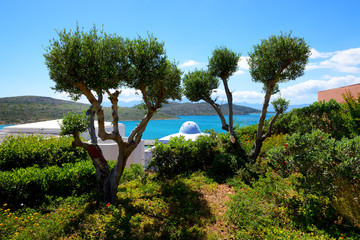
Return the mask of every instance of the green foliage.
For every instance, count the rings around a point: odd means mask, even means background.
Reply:
[[[194,143],[190,140],[185,140],[184,137],[174,137],[169,140],[168,144],[164,144],[158,141],[155,142],[155,147],[152,151],[152,160],[148,167],[155,168],[161,176],[170,177],[178,174],[192,172],[209,168],[210,165],[216,154],[217,141],[214,135],[211,136],[200,136]]]
[[[278,83],[276,84],[275,84],[274,88],[271,94],[272,95],[276,94],[280,92]],[[267,88],[269,88],[265,85],[263,85],[262,92],[266,93],[267,92]]]
[[[240,155],[240,150],[230,142],[228,134],[217,134],[213,133],[209,136],[201,136],[196,139],[196,141],[186,140],[182,137],[174,137],[169,140],[168,144],[164,144],[160,142],[155,142],[155,147],[152,151],[152,160],[149,166],[155,168],[158,172],[160,176],[169,177],[184,173],[191,173],[200,170],[204,170],[222,179],[235,174],[240,168],[245,166],[245,161],[239,157]]]
[[[72,148],[72,137],[48,137],[46,138],[40,135],[29,135],[27,136],[7,136],[0,145],[0,169],[3,171],[19,168],[25,168],[30,166],[37,165],[40,167],[45,167],[55,165],[60,166],[65,163],[74,163],[88,158],[87,152],[81,148]]]
[[[180,80],[181,71],[177,68],[175,64],[170,62],[167,58],[163,43],[158,42],[156,38],[150,35],[145,39],[139,37],[133,40],[128,39],[124,39],[116,35],[109,35],[101,31],[99,33],[95,26],[87,33],[77,27],[74,32],[65,30],[57,32],[59,39],[52,40],[44,55],[50,73],[50,77],[56,84],[54,88],[57,91],[69,93],[73,99],[78,99],[86,90],[93,90],[99,95],[110,89],[117,89],[123,85],[140,90],[144,97],[144,101],[150,102],[152,106],[164,103],[169,99],[177,100],[181,98],[180,84]]]
[[[60,119],[66,114],[70,112],[81,114],[89,108],[89,105],[70,101],[59,100],[46,97],[28,96],[20,96],[22,97],[0,98],[0,124],[4,124],[29,123],[47,120]],[[119,121],[134,120],[140,120],[144,117],[144,112],[135,108],[123,107],[119,107],[119,111],[121,114],[119,117]],[[176,114],[166,113],[157,111],[151,119],[177,119]],[[104,107],[105,121],[111,121],[112,117],[112,109],[109,107]]]
[[[76,133],[80,133],[84,132],[88,129],[89,123],[89,121],[87,117],[83,113],[82,115],[71,112],[69,113],[63,117],[62,121],[60,124],[60,128],[61,130],[60,135],[72,135]]]
[[[59,196],[66,197],[72,195],[87,193],[96,188],[96,180],[95,169],[91,161],[86,160],[75,163],[66,163],[61,167],[57,166],[53,166],[42,168],[36,166],[18,169],[12,171],[0,172],[0,203],[7,203],[12,208],[18,208],[24,205],[30,207],[40,205],[46,202],[47,196]]]
[[[121,85],[120,79],[124,77],[123,75],[128,66],[125,56],[125,40],[115,35],[108,35],[101,31],[99,33],[95,26],[87,33],[82,30],[77,26],[74,32],[65,30],[57,32],[59,39],[54,39],[50,42],[50,46],[46,48],[45,58],[45,62],[49,70],[50,78],[56,82],[54,90],[61,92],[68,92],[73,99],[78,99],[82,93],[76,84],[84,83],[92,90],[98,93],[102,93],[108,89],[118,89]]]
[[[0,124],[11,124],[22,123],[35,122],[47,120],[58,119],[62,118],[63,115],[71,111],[77,113],[81,113],[89,107],[88,105],[74,102],[50,98],[49,97],[27,96],[0,98]]]
[[[219,141],[217,148],[219,153],[216,156],[212,162],[212,167],[210,171],[221,178],[225,178],[234,175],[237,171],[245,166],[247,162],[241,158],[241,149],[237,145],[230,142],[229,135],[228,133],[224,134],[218,134],[217,136]],[[236,135],[236,142],[240,142],[240,136]]]
[[[188,102],[182,103],[172,102],[170,103],[165,105],[158,111],[161,112],[178,116],[182,116],[205,115],[217,115],[217,113],[214,109],[210,104],[204,102],[198,103],[192,103]],[[260,110],[248,107],[237,105],[233,105],[233,109],[234,115],[246,115],[250,113],[260,113]],[[228,115],[228,107],[227,103],[220,106],[220,108],[224,115]]]
[[[97,208],[93,199],[87,195],[64,198],[53,198],[50,204],[44,205],[39,209],[32,209],[28,208],[16,211],[5,204],[0,206],[0,239],[7,239],[17,238],[22,239],[64,239],[68,238],[75,239],[206,239],[207,233],[207,226],[215,222],[215,218],[211,212],[211,208],[203,198],[203,193],[211,194],[216,190],[217,184],[203,174],[196,173],[188,177],[182,177],[167,181],[157,181],[153,175],[148,175],[145,182],[139,179],[125,182],[119,190],[118,197],[119,204],[102,204]]]
[[[225,47],[218,47],[212,52],[212,56],[209,60],[208,68],[209,72],[211,75],[219,77],[224,80],[225,78],[226,80],[232,75],[236,72],[238,63],[240,57],[240,53],[236,53]]]
[[[140,164],[132,164],[131,163],[130,168],[125,168],[124,171],[123,176],[122,174],[120,182],[126,182],[134,180],[138,180],[138,179],[143,180],[147,177],[146,176],[144,169],[144,166]]]
[[[207,101],[211,99],[211,95],[214,89],[218,88],[219,84],[219,79],[211,75],[207,72],[203,70],[196,70],[193,72],[189,73],[185,75],[183,79],[184,89],[184,94],[190,101],[197,102],[201,100],[203,100]]]
[[[307,177],[303,179],[304,188],[327,195],[332,191],[334,187],[331,183],[335,173],[333,168],[337,165],[335,161],[338,161],[335,150],[335,146],[336,142],[335,139],[330,138],[329,134],[325,134],[318,129],[310,134],[301,135],[298,133],[286,137],[286,142],[285,146],[279,147],[272,150],[268,153],[269,158],[274,165],[279,168],[284,165],[284,176],[288,175],[294,172],[298,172]]]
[[[201,174],[195,173],[187,178],[181,177],[174,179],[163,181],[155,180],[153,176],[149,175],[149,180],[144,184],[140,181],[131,181],[121,187],[118,194],[119,206],[112,215],[114,219],[109,225],[109,228],[114,230],[107,232],[108,237],[116,235],[120,238],[157,239],[204,239],[206,235],[205,225],[213,219],[210,212],[209,206],[202,200],[201,195],[198,191],[203,188],[212,188],[213,182]]]
[[[148,101],[155,107],[157,100],[161,103],[167,103],[168,99],[177,100],[181,100],[181,89],[180,85],[181,81],[181,72],[177,67],[175,63],[170,62],[167,58],[163,42],[158,42],[154,36],[150,35],[145,39],[139,37],[133,40],[127,39],[125,44],[126,50],[127,63],[130,67],[124,78],[125,83],[129,87],[141,90],[143,95],[145,94]]]
[[[321,197],[310,194],[305,194],[299,187],[299,180],[302,176],[299,174],[292,174],[287,178],[283,178],[273,172],[267,172],[264,177],[252,182],[251,186],[245,184],[235,176],[229,183],[235,186],[236,193],[228,204],[229,208],[227,213],[230,221],[235,225],[234,229],[234,235],[240,239],[285,239],[290,237],[292,239],[336,239],[347,235],[350,239],[357,235],[353,232],[344,230],[333,225],[333,222],[337,219],[330,204],[330,199],[326,197]]]
[[[356,135],[359,135],[360,133],[360,93],[358,93],[357,99],[354,97],[350,91],[347,91],[343,96],[343,97],[345,101],[344,108],[348,111],[349,119],[348,117],[349,126],[350,130]]]
[[[253,51],[249,53],[249,58],[248,62],[250,67],[249,71],[254,82],[262,82],[266,86],[270,86],[274,87],[276,83],[287,82],[285,81],[294,80],[303,75],[309,57],[311,52],[309,47],[303,38],[293,37],[289,34],[283,34],[283,32],[280,36],[272,35],[267,39],[263,39],[260,44],[255,45]]]
[[[272,104],[276,112],[281,113],[283,113],[287,111],[290,101],[286,101],[286,99],[279,97],[278,98],[272,101]]]
[[[320,197],[332,197],[332,206],[344,217],[350,222],[356,226],[360,224],[360,214],[359,216],[360,208],[358,202],[360,189],[358,184],[360,177],[360,136],[353,139],[348,139],[344,138],[340,141],[337,141],[328,134],[324,133],[319,130],[310,133],[302,135],[298,133],[286,137],[286,144],[282,147],[278,147],[273,149],[268,152],[268,158],[275,170],[285,176],[295,172],[304,175],[300,180],[300,187],[310,194]],[[341,207],[346,205],[347,208]]]
[[[352,131],[349,128],[347,118],[344,111],[342,104],[338,103],[333,99],[329,100],[331,101],[325,102],[326,101],[314,102],[313,104],[303,108],[295,109],[288,113],[284,114],[279,117],[277,121],[274,125],[273,130],[275,134],[281,133],[286,134],[298,133],[303,134],[312,132],[314,130],[319,129],[324,132],[329,134],[333,137],[339,140],[343,137],[349,137],[352,135]]]

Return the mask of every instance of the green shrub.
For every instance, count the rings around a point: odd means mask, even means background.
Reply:
[[[280,115],[273,127],[274,134],[280,134],[278,133],[288,134],[292,134],[297,132],[301,134],[309,133],[314,130],[319,129],[323,132],[327,133],[338,140],[344,137],[350,137],[354,132],[350,129],[353,127],[349,125],[349,121],[347,121],[350,117],[344,107],[344,105],[339,103],[332,99],[330,101],[314,102],[313,104],[303,108],[294,109],[288,113]]]
[[[95,169],[91,161],[86,160],[76,163],[66,163],[61,167],[55,166],[40,168],[36,166],[8,171],[4,172],[0,172],[0,203],[6,203],[13,208],[17,208],[23,205],[31,207],[32,206],[41,205],[46,200],[46,196],[60,196],[64,197],[76,194],[88,193],[96,189],[96,180]]]
[[[212,161],[215,156],[215,148],[217,145],[217,139],[213,136],[200,136],[197,140],[193,142],[190,140],[185,140],[184,137],[176,137],[169,140],[168,144],[164,144],[158,141],[155,142],[155,147],[152,151],[152,160],[149,165],[150,168],[154,168],[158,171],[161,176],[170,177],[182,173],[194,172],[198,170],[203,170],[210,166]]]
[[[269,163],[274,167],[274,169],[285,177],[293,173],[300,173],[303,177],[299,179],[301,183],[300,187],[310,194],[312,194],[321,198],[328,197],[332,199],[332,205],[337,211],[341,215],[353,224],[359,227],[360,221],[360,206],[359,202],[360,196],[360,188],[359,184],[360,174],[360,136],[353,139],[348,139],[344,138],[340,141],[337,141],[328,134],[324,133],[318,130],[311,133],[302,135],[298,133],[286,137],[286,144],[281,147],[274,148],[268,152]]]
[[[143,164],[132,164],[131,163],[130,168],[125,168],[122,176],[121,177],[120,184],[126,182],[138,179],[143,180],[146,178],[146,177]],[[114,164],[116,162],[111,162],[111,164]]]
[[[65,197],[79,195],[86,193],[91,193],[96,190],[96,176],[95,169],[92,162],[88,160],[86,160],[76,163],[65,163],[62,167],[54,166],[44,168],[40,168],[36,166],[8,171],[4,172],[0,172],[0,204],[7,204],[12,208],[16,209],[24,205],[29,207],[41,205],[45,203],[49,197]],[[121,183],[137,179],[145,179],[144,167],[140,164],[131,164],[130,168],[125,169],[121,179]],[[110,168],[114,167],[116,163],[115,161],[108,161]]]
[[[18,168],[25,168],[30,166],[37,165],[40,167],[45,167],[55,165],[60,166],[65,163],[74,163],[88,158],[87,152],[81,148],[76,148],[72,147],[72,137],[46,137],[39,135],[30,135],[26,136],[7,136],[0,145],[0,167],[1,171],[6,171]]]
[[[347,110],[348,116],[348,121],[347,121],[349,129],[355,134],[358,135],[360,132],[359,133],[360,127],[360,93],[358,93],[357,98],[354,97],[350,91],[346,91],[346,93],[342,95],[345,101],[344,105],[346,110]]]
[[[158,170],[160,176],[169,177],[183,173],[191,173],[196,171],[203,170],[221,177],[227,177],[237,172],[240,168],[245,166],[246,162],[240,158],[240,149],[230,143],[228,134],[219,134],[211,133],[210,136],[201,136],[194,141],[186,140],[182,137],[171,138],[167,145],[160,142],[155,142],[155,147],[152,151],[152,160],[148,167]]]
[[[234,226],[234,235],[240,239],[287,239],[287,234],[292,235],[291,239],[314,239],[310,236],[317,236],[321,239],[339,238],[345,232],[333,224],[338,218],[329,198],[306,193],[301,189],[299,181],[304,177],[300,174],[292,174],[288,177],[284,178],[274,172],[267,172],[264,177],[260,177],[257,181],[253,181],[251,186],[246,184],[237,176],[227,182],[235,187],[236,193],[228,203],[228,210],[227,215],[230,221]],[[353,233],[349,232],[349,236],[353,236]],[[356,231],[353,227],[351,230]]]

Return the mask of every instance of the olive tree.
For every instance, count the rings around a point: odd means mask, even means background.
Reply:
[[[250,155],[253,160],[256,160],[261,150],[262,144],[266,137],[263,133],[264,122],[272,93],[276,90],[276,84],[285,82],[296,79],[304,74],[305,66],[307,64],[310,53],[310,48],[303,38],[296,37],[292,37],[291,34],[282,34],[278,36],[273,35],[266,39],[262,40],[260,44],[255,45],[252,52],[250,52],[248,61],[250,74],[254,82],[259,82],[264,84],[265,95],[258,126],[255,142]]]
[[[212,54],[212,57],[209,59],[208,70],[210,74],[217,77],[221,79],[224,87],[227,98],[228,103],[229,117],[228,131],[230,136],[230,141],[235,144],[235,133],[233,127],[233,108],[232,104],[233,104],[232,94],[228,86],[229,77],[233,75],[236,72],[239,60],[241,55],[232,51],[225,47],[221,47],[215,49]]]
[[[236,142],[235,137],[235,132],[233,126],[233,113],[232,94],[228,86],[229,78],[236,72],[238,63],[240,57],[240,53],[236,53],[225,47],[215,48],[212,54],[212,56],[209,60],[208,71],[202,70],[196,70],[185,75],[183,79],[184,89],[184,95],[191,101],[196,102],[202,100],[208,103],[212,106],[219,116],[222,124],[222,129],[228,131],[231,144],[236,144],[240,152],[242,158],[246,161],[247,157],[245,150],[242,147],[240,141]],[[219,86],[219,78],[223,83],[228,103],[228,107],[229,121],[227,122],[221,110],[220,105],[216,103],[216,99],[212,99],[211,95]]]
[[[229,131],[231,143],[235,143],[233,124],[233,118],[232,95],[231,91],[229,90],[228,83],[229,77],[237,70],[237,66],[240,55],[224,47],[214,49],[212,56],[209,60],[208,71],[202,70],[196,70],[185,75],[183,79],[184,89],[184,95],[191,101],[196,102],[202,100],[208,103],[212,106],[219,116],[222,124],[222,129]],[[216,103],[216,99],[212,100],[211,95],[215,89],[219,87],[219,79],[222,80],[227,98],[229,111],[229,123],[227,123],[221,110],[220,105]]]
[[[189,73],[184,76],[183,80],[184,90],[184,94],[190,101],[195,102],[202,100],[206,102],[212,106],[219,116],[221,121],[223,130],[229,131],[229,127],[223,114],[221,110],[220,105],[216,103],[216,99],[211,99],[211,95],[219,86],[219,81],[217,77],[213,76],[204,70],[196,70]]]
[[[75,31],[68,31],[64,30],[58,32],[58,39],[51,40],[44,55],[51,79],[55,82],[54,90],[67,93],[75,100],[79,99],[83,94],[91,104],[92,110],[98,117],[98,136],[102,141],[111,140],[116,142],[119,147],[118,159],[114,168],[110,169],[95,139],[91,143],[83,142],[80,138],[80,131],[85,129],[80,125],[76,127],[64,127],[63,133],[74,135],[73,145],[82,147],[87,150],[95,166],[99,185],[99,195],[102,202],[116,203],[116,192],[128,158],[139,143],[149,121],[157,110],[170,99],[176,100],[181,98],[181,72],[174,63],[170,62],[167,58],[163,43],[159,42],[152,35],[145,38],[125,39],[116,35],[110,35],[98,30],[94,26],[89,32],[85,32],[77,27]],[[120,87],[133,88],[140,91],[147,110],[145,116],[130,134],[127,140],[120,136],[118,122],[118,98],[121,93]],[[108,97],[112,106],[112,119],[113,128],[112,132],[106,132],[104,114],[102,103],[104,95]],[[68,125],[73,123],[84,123],[75,119],[68,117]]]

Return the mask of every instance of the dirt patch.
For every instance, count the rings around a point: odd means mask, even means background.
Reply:
[[[210,207],[213,215],[215,216],[215,220],[207,227],[207,231],[213,239],[235,239],[233,235],[230,232],[231,227],[226,215],[227,207],[226,203],[231,199],[231,196],[236,193],[233,188],[226,184],[218,184],[216,191],[212,191],[200,190]]]

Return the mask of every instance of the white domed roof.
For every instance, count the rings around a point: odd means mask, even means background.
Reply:
[[[199,127],[195,122],[191,121],[186,121],[188,122],[183,123],[179,131],[179,133],[186,134],[200,134],[201,132]]]

